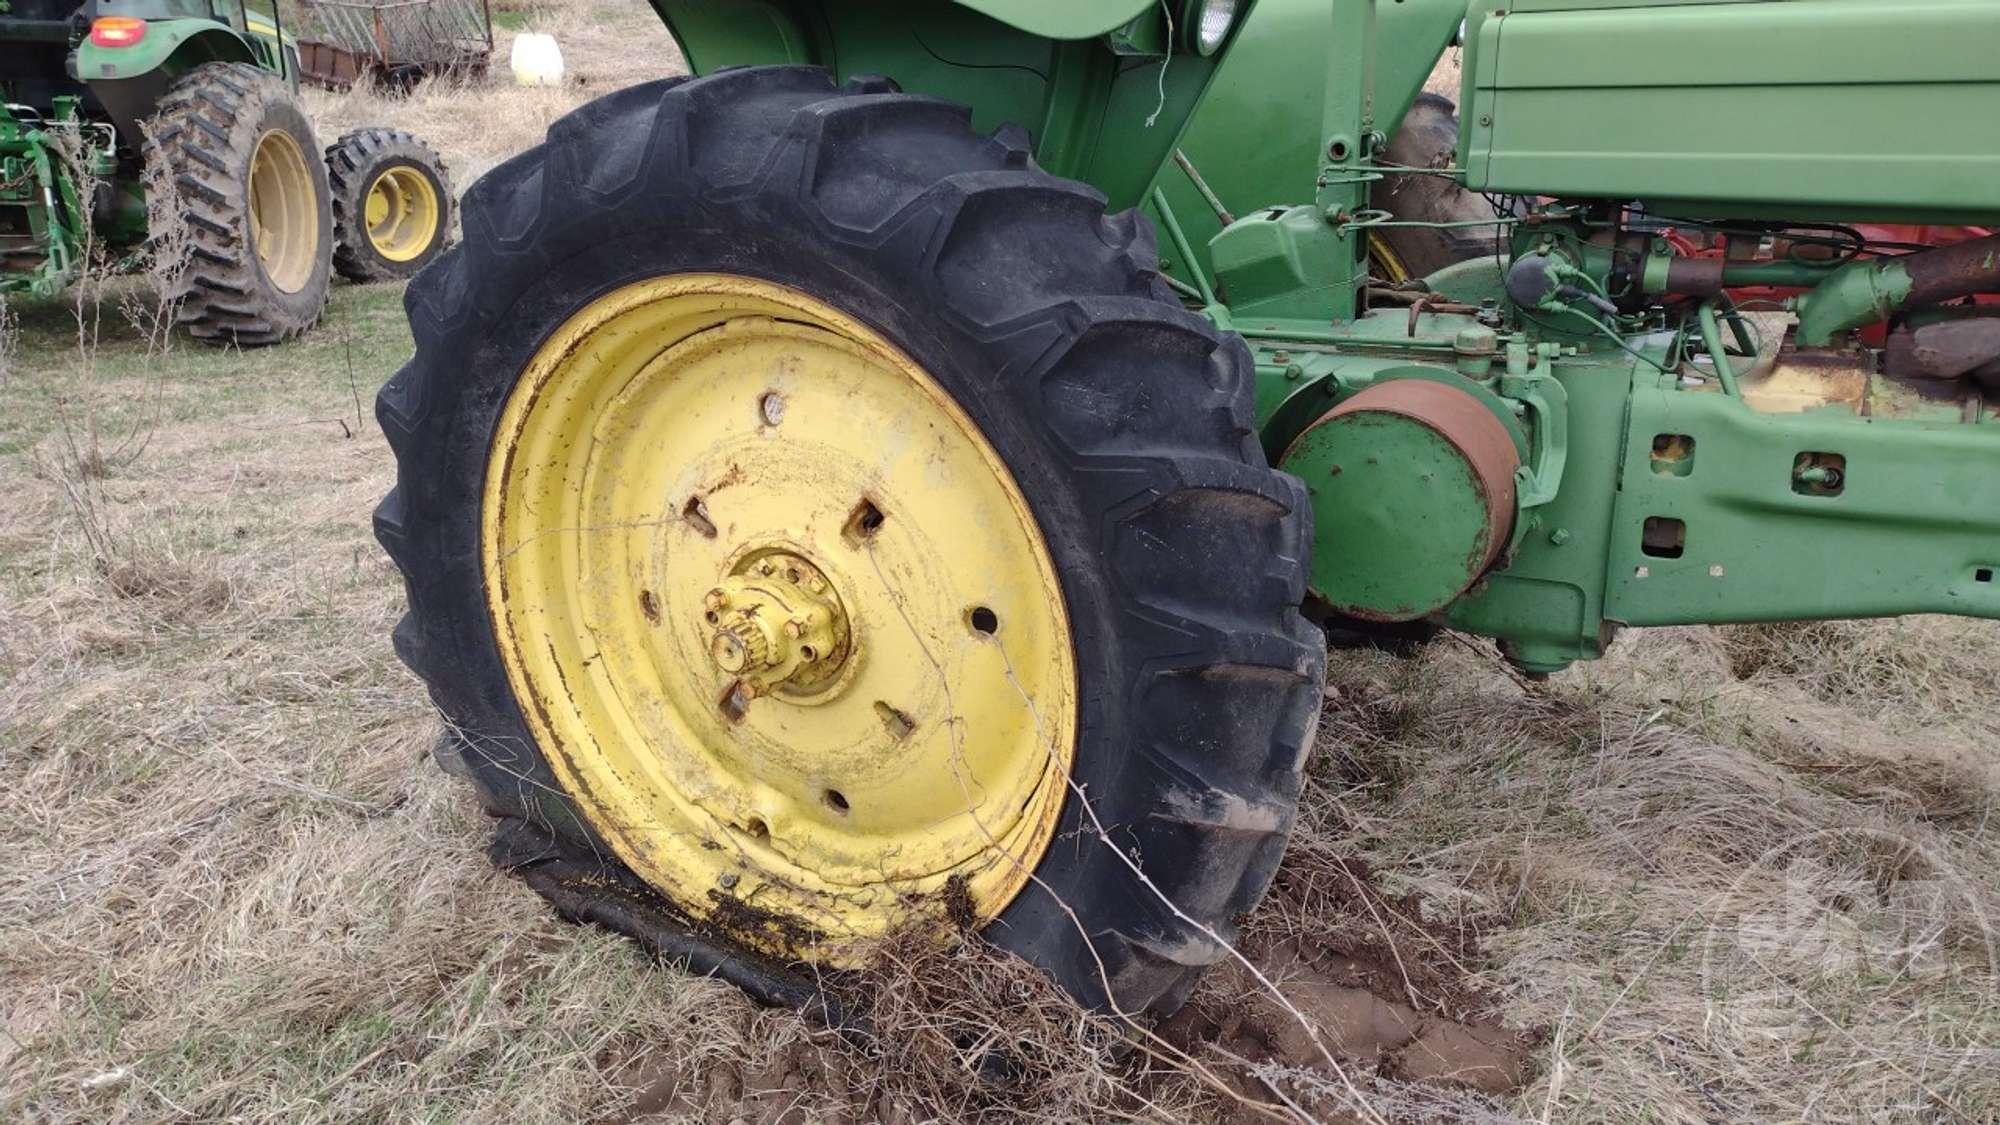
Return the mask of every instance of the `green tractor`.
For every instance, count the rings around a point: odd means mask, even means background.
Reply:
[[[393,640],[449,722],[440,762],[471,779],[499,825],[493,854],[572,918],[604,924],[770,999],[803,1004],[900,927],[972,932],[1039,965],[1085,1004],[1132,1014],[1173,1010],[1270,884],[1293,823],[1329,650],[1319,623],[1486,636],[1527,677],[1602,655],[1621,627],[1942,613],[2000,618],[2000,321],[1977,299],[2000,289],[2000,238],[1937,248],[1882,238],[1864,224],[1991,224],[2000,219],[2000,5],[1981,0],[1110,0],[654,1],[695,74],[616,92],[554,124],[544,145],[486,175],[465,198],[467,238],[408,290],[415,353],[377,402],[400,477],[375,518],[410,600]],[[1462,116],[1421,88],[1451,43],[1463,43]],[[1760,342],[1760,312],[1794,316],[1787,340]]]
[[[357,130],[322,154],[298,98],[298,50],[277,20],[229,0],[12,0],[0,7],[0,85],[7,93],[0,115],[0,292],[52,296],[74,283],[98,257],[131,260],[147,245],[170,248],[177,261],[164,271],[181,321],[197,339],[248,346],[279,342],[315,324],[325,305],[333,271],[359,281],[412,276],[443,250],[450,234],[453,202],[445,166],[432,150],[406,133],[380,129]]]

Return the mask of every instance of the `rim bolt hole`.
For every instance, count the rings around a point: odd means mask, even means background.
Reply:
[[[689,499],[682,511],[682,519],[705,538],[713,539],[717,537],[718,530],[710,517],[704,501],[697,495]]]
[[[968,623],[975,632],[989,636],[996,634],[999,627],[999,620],[994,611],[985,606],[976,606],[968,612]]]
[[[736,680],[729,685],[718,702],[719,709],[727,721],[733,724],[741,722],[745,716],[753,694],[741,680]]]
[[[893,740],[900,741],[907,739],[914,729],[915,723],[907,714],[884,701],[877,700],[873,706],[886,731]]]
[[[829,789],[823,793],[823,800],[827,807],[837,814],[843,816],[847,815],[850,810],[849,802],[839,790]]]
[[[800,653],[803,660],[809,663],[814,662],[819,658],[817,652],[811,645],[801,646]]]
[[[761,818],[751,817],[745,825],[745,831],[754,838],[760,841],[767,840],[769,836],[769,831],[765,822]]]
[[[851,512],[844,529],[845,536],[852,541],[859,542],[873,538],[886,521],[886,515],[870,500],[864,497]]]

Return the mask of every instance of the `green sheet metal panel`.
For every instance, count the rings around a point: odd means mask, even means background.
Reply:
[[[1310,202],[1323,155],[1327,76],[1333,69],[1361,81],[1363,44],[1332,42],[1329,0],[1260,0],[1236,33],[1227,56],[1184,134],[1180,146],[1231,213],[1239,218],[1259,208]],[[1376,129],[1393,134],[1457,29],[1465,10],[1464,0],[1399,0],[1378,5],[1374,57]],[[1199,265],[1213,276],[1207,245],[1223,226],[1184,171],[1171,162],[1162,168],[1157,183],[1196,254]],[[1192,278],[1163,238],[1162,251],[1180,280]],[[1157,222],[1158,204],[1148,204]]]
[[[1113,211],[1137,205],[1142,199],[1227,52],[1206,58],[1184,50],[1164,55],[1166,9],[1156,4],[1082,4],[1071,22],[1050,22],[1053,4],[972,4],[931,0],[651,0],[697,75],[729,66],[795,63],[825,66],[841,79],[859,75],[889,75],[906,91],[937,96],[970,106],[975,127],[984,131],[1009,122],[1024,126],[1034,138],[1036,160],[1048,171],[1087,182],[1105,194]],[[1116,25],[1113,34],[1068,38],[1081,27],[1109,28],[1120,13],[1133,23]],[[1064,31],[1064,36],[1043,35],[1037,28]]]
[[[1527,0],[1498,15],[1487,0],[1475,14],[1466,88],[1471,103],[1464,146],[1471,186],[1488,191],[1645,201],[1662,210],[1735,217],[1880,219],[1886,221],[1981,221],[2000,213],[2000,5],[1989,0],[1711,0],[1677,3],[1615,3],[1610,0]]]
[[[964,5],[1028,33],[1055,39],[1083,39],[1106,33],[1131,21],[1154,6],[1157,0],[1007,0],[958,0]]]

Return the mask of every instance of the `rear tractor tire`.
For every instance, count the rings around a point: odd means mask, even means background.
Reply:
[[[1394,284],[1417,280],[1462,261],[1496,254],[1497,225],[1459,227],[1387,227],[1371,234],[1371,270],[1378,279]],[[1386,175],[1378,192],[1382,205],[1399,219],[1443,223],[1476,222],[1495,218],[1496,212],[1486,198],[1446,176],[1408,173]],[[1448,169],[1455,160],[1460,125],[1451,99],[1425,91],[1418,96],[1386,150],[1385,157],[1392,164],[1428,170]]]
[[[1267,467],[1254,432],[1249,351],[1178,306],[1158,282],[1152,231],[1135,213],[1104,215],[1101,195],[1036,169],[1020,129],[973,133],[968,110],[862,77],[839,87],[819,68],[746,68],[629,88],[584,107],[466,193],[463,241],[408,290],[416,355],[381,391],[377,415],[399,462],[397,484],[377,511],[377,535],[406,578],[410,609],[394,640],[449,721],[440,761],[471,778],[500,825],[492,853],[571,918],[605,925],[779,1003],[812,1004],[822,981],[867,963],[871,940],[906,925],[974,932],[1042,967],[1083,1003],[1134,1013],[1175,1009],[1269,885],[1291,826],[1324,671],[1324,644],[1297,612],[1311,535],[1303,486]]]
[[[406,131],[368,127],[343,136],[325,153],[331,185],[335,239],[332,265],[343,278],[362,283],[412,278],[447,248],[452,230],[454,204],[446,162],[428,144]]]
[[[213,343],[255,346],[279,343],[309,329],[322,315],[330,287],[332,231],[328,179],[307,114],[279,77],[244,63],[209,63],[197,67],[176,79],[161,103],[153,127],[149,159],[163,162],[185,229],[187,259],[169,296],[179,303],[179,321],[196,338]],[[175,245],[164,234],[154,231],[154,245]]]

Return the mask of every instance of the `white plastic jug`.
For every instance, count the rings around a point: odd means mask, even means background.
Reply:
[[[560,86],[564,76],[564,63],[559,45],[551,34],[523,32],[514,39],[511,55],[511,65],[516,84],[524,86]]]

